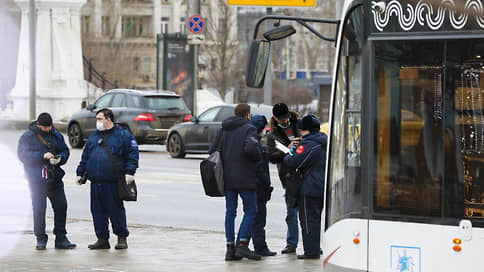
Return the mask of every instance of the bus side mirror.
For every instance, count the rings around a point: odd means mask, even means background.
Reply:
[[[247,67],[246,74],[246,85],[249,87],[258,88],[262,88],[264,85],[265,74],[269,59],[271,46],[270,42],[265,40],[254,40],[251,45],[249,50]]]

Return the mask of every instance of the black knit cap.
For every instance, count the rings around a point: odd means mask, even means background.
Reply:
[[[306,130],[310,131],[315,130],[319,130],[320,124],[320,123],[317,117],[313,115],[305,115],[300,122],[300,129],[302,130]]]
[[[45,112],[40,114],[39,115],[37,119],[37,124],[43,126],[52,126],[53,121],[51,115],[49,113]]]
[[[277,103],[279,104],[275,104],[272,109],[273,115],[279,119],[280,120],[284,120],[290,117],[289,112],[289,110],[286,104],[282,103]]]

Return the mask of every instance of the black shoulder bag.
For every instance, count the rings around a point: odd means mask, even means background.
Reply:
[[[223,166],[221,154],[223,144],[221,144],[223,140],[223,131],[222,129],[216,151],[213,152],[208,158],[203,160],[200,164],[200,171],[205,194],[212,197],[219,197],[224,196],[224,187],[223,170]]]
[[[116,166],[112,157],[112,155],[108,148],[106,143],[103,138],[102,146],[104,147],[104,148],[111,163],[117,177],[118,190],[118,194],[120,199],[126,201],[137,201],[137,187],[135,181],[129,184],[126,183],[125,176],[120,172],[119,172]]]

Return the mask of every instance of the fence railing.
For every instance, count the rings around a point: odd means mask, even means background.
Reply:
[[[84,69],[85,79],[90,82],[96,86],[105,90],[109,89],[118,88],[118,83],[116,79],[112,82],[106,79],[106,73],[104,72],[100,73],[94,68],[91,60],[84,56],[83,57]]]

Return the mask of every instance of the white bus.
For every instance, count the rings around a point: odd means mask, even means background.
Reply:
[[[332,90],[323,228],[324,271],[484,271],[480,259],[484,254],[484,0],[399,0],[371,1],[345,0],[335,39],[337,51]],[[256,87],[264,76],[263,69],[270,42],[258,41],[259,47],[257,59],[262,65],[248,65],[248,83]],[[282,21],[312,22],[302,19],[278,18]],[[276,37],[274,29],[266,38]]]

